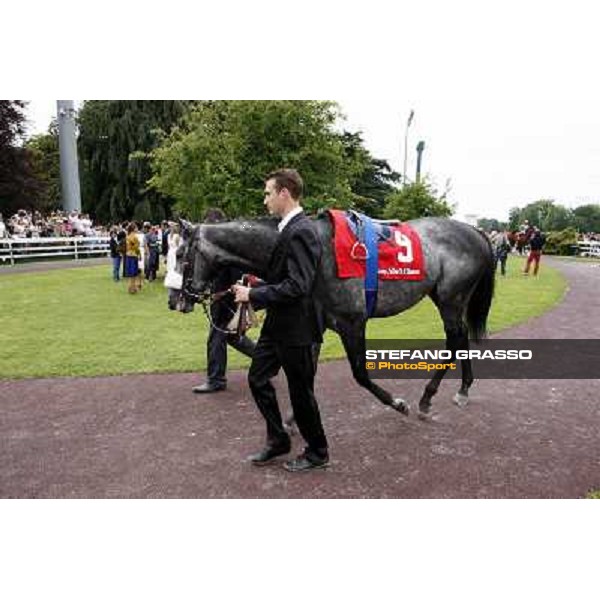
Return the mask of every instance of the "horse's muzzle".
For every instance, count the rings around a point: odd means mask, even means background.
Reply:
[[[187,298],[183,292],[179,290],[170,289],[168,297],[168,308],[171,310],[176,310],[180,312],[185,313],[193,312],[194,308],[194,302]]]

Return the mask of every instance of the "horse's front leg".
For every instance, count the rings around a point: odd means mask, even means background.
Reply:
[[[385,405],[393,408],[404,415],[408,415],[409,411],[409,406],[407,402],[401,398],[393,398],[391,394],[376,384],[371,380],[367,369],[365,360],[366,356],[366,342],[365,338],[366,326],[366,319],[362,316],[355,319],[350,319],[336,318],[335,327],[342,340],[352,371],[354,377],[358,384],[365,388],[374,395]]]

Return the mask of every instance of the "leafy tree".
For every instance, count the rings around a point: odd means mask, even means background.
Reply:
[[[542,223],[541,229],[548,231],[559,231],[573,226],[574,222],[572,210],[565,207],[559,204],[553,206]]]
[[[385,218],[394,219],[407,220],[431,216],[448,217],[452,215],[454,211],[454,207],[447,202],[445,193],[440,196],[431,183],[425,179],[420,182],[407,185],[401,189],[392,193],[387,197],[384,212]]]
[[[587,205],[583,205],[573,209],[573,217],[574,225],[579,231],[586,232],[600,232],[600,204],[589,204]]]
[[[521,217],[521,213],[522,209],[518,207],[512,207],[509,212],[509,216],[508,229],[513,232],[518,230],[523,221]]]
[[[339,115],[337,104],[326,101],[212,101],[199,103],[154,153],[152,187],[176,199],[176,208],[191,219],[200,219],[206,208],[212,206],[221,207],[229,216],[262,214],[264,210],[262,202],[264,176],[272,170],[286,166],[298,169],[306,183],[304,204],[310,210],[333,205],[340,207],[352,205],[354,197],[351,186],[364,168],[361,157],[349,161],[341,136],[332,128]]]
[[[86,101],[79,113],[79,135],[78,144],[82,185],[82,207],[100,221],[107,222],[130,219],[158,221],[170,215],[173,199],[146,184],[151,176],[150,153],[187,111],[191,103],[186,101],[148,101],[142,100],[120,101]]]
[[[30,153],[33,173],[42,184],[43,189],[35,206],[42,214],[46,214],[61,207],[60,155],[59,151],[58,128],[56,120],[52,120],[47,133],[34,136],[26,142],[26,147]]]
[[[350,184],[354,196],[353,204],[355,208],[373,217],[381,217],[385,206],[385,198],[396,189],[395,185],[400,181],[401,175],[391,169],[387,161],[374,158],[363,145],[361,133],[353,133],[345,131],[341,138],[347,163],[352,166],[352,174]]]
[[[35,209],[38,197],[43,191],[43,186],[35,176],[31,162],[31,154],[22,144],[26,131],[26,120],[24,112],[26,108],[26,102],[19,100],[0,100],[0,212],[11,214],[21,208]]]
[[[573,225],[573,217],[570,210],[550,199],[543,199],[528,204],[522,208],[515,208],[511,209],[509,223],[511,230],[517,230],[526,219],[532,225],[538,226],[542,231],[557,231],[565,229]]]
[[[574,254],[577,242],[577,231],[572,226],[559,231],[553,231],[549,232],[546,238],[546,242],[544,248],[544,252],[548,254],[556,254],[565,256]]]

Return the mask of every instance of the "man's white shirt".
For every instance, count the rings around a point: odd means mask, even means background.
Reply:
[[[295,208],[288,213],[278,224],[278,230],[280,234],[290,221],[298,214],[302,213],[304,209],[300,206]]]

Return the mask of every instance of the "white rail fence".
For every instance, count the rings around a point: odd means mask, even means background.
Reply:
[[[16,261],[60,257],[77,259],[110,255],[109,244],[109,237],[61,237],[59,238],[26,238],[0,239],[0,263],[15,265]]]
[[[600,241],[580,241],[577,245],[578,251],[578,255],[583,256],[595,257],[600,258]]]

